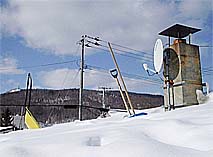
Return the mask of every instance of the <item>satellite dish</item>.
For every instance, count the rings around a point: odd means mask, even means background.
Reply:
[[[159,73],[161,69],[163,62],[163,45],[161,40],[159,39],[157,39],[157,40],[154,47],[154,66],[156,73]]]
[[[170,48],[166,48],[163,53],[164,55],[164,68],[166,68],[166,58],[167,56],[169,61],[168,63],[169,69],[168,73],[169,77],[169,80],[173,80],[177,77],[180,70],[180,63],[179,58],[177,54],[174,49]],[[164,69],[164,75],[166,78],[166,69]]]

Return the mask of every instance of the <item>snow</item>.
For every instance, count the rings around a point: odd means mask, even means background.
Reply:
[[[11,126],[7,127],[0,127],[0,132],[2,130],[11,128]]]
[[[147,115],[130,118],[126,117],[126,113],[116,112],[115,111],[110,113],[111,117],[85,121],[78,121],[62,124],[55,125],[48,128],[33,130],[25,130],[7,133],[8,134],[0,134],[0,157],[60,157],[58,156],[66,157],[128,157],[130,156],[139,157],[213,157],[213,94],[210,93],[208,102],[204,104],[200,105],[182,108],[168,112],[164,112],[162,108],[155,108],[142,111],[149,113]]]
[[[7,92],[8,93],[12,93],[21,91],[21,89],[19,88],[14,88],[16,89],[12,89]]]

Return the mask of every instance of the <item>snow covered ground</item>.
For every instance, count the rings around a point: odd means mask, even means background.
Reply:
[[[0,156],[3,157],[128,157],[132,156],[137,157],[213,157],[213,94],[211,93],[209,101],[205,104],[178,109],[170,112],[164,112],[162,108],[157,108],[145,110],[149,115],[131,118],[124,118],[127,113],[110,113],[111,117],[103,119],[90,120],[81,122],[79,121],[63,124],[55,125],[51,127],[35,130],[28,130],[18,131],[0,135]]]

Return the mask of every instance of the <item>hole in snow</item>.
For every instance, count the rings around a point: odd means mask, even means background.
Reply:
[[[89,137],[88,141],[87,142],[87,146],[101,146],[101,138],[98,136],[92,136],[94,137]]]

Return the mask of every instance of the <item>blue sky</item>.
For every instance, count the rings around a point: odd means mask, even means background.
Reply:
[[[132,55],[127,52],[119,52],[125,56],[120,55],[116,55],[121,71],[126,75],[125,79],[127,87],[130,91],[146,93],[163,93],[162,87],[162,83],[157,76],[152,77],[148,77],[146,73],[142,68],[142,63],[147,63],[150,67],[154,67],[152,61],[147,62],[143,59],[153,55],[153,49],[156,39],[160,38],[166,44],[166,38],[158,35],[160,31],[176,23],[183,24],[203,29],[192,36],[192,44],[212,46],[212,11],[213,5],[211,0],[190,0],[176,1],[156,0],[132,1],[128,0],[122,1],[71,1],[63,0],[59,1],[55,0],[50,1],[34,0],[10,0],[9,2],[5,0],[1,2],[1,23],[0,27],[1,31],[0,38],[1,42],[0,57],[0,73],[1,77],[0,92],[2,93],[17,87],[25,88],[26,77],[28,72],[32,74],[35,88],[49,88],[53,89],[74,88],[79,88],[79,75],[78,68],[81,48],[76,43],[80,40],[82,35],[87,34],[93,36],[97,36],[104,40],[138,50],[143,52],[137,52],[117,47],[116,48],[135,53],[139,59],[128,57],[124,55]],[[98,49],[90,48],[86,48],[85,62],[88,68],[85,71],[85,88],[96,89],[100,86],[105,86],[117,89],[116,83],[111,77],[108,70],[114,68],[110,53]],[[203,81],[207,81],[210,85],[211,91],[213,88],[212,76],[213,64],[212,47],[200,47],[201,62],[203,71]],[[32,67],[32,66],[56,63],[62,63],[67,61],[73,61],[73,62],[48,66]]]

